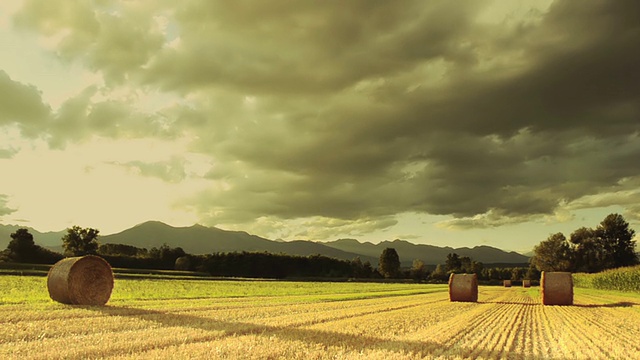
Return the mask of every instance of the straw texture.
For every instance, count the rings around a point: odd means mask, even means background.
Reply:
[[[450,301],[471,302],[477,302],[478,296],[478,291],[477,274],[451,274],[449,280],[449,295]]]
[[[110,297],[114,284],[114,279],[111,267],[103,258],[97,256],[89,255],[87,256],[66,258],[53,265],[49,271],[47,282],[48,291],[51,298],[55,301],[66,304],[81,305],[103,305],[107,303]]]
[[[542,271],[541,284],[542,303],[545,305],[573,305],[573,282],[571,272],[548,272]]]

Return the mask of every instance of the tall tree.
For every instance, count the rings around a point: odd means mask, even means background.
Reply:
[[[639,260],[635,250],[635,242],[633,239],[635,231],[629,227],[629,223],[624,219],[622,215],[613,213],[607,216],[595,230],[596,235],[600,240],[604,249],[605,255],[603,262],[605,268],[614,268],[634,265],[638,264]]]
[[[6,248],[9,250],[9,257],[14,260],[20,262],[25,262],[31,260],[34,256],[36,251],[36,247],[33,236],[28,230],[29,229],[21,228],[14,233],[10,233],[11,240]]]
[[[573,232],[570,236],[570,241],[573,245],[574,259],[574,270],[578,272],[586,272],[591,273],[600,271],[603,269],[605,256],[604,249],[601,239],[597,236],[596,230],[590,228],[582,227]]]
[[[440,264],[438,264],[435,269],[431,274],[430,277],[435,280],[446,280],[447,278],[447,274],[445,268]]]
[[[91,228],[82,228],[78,226],[74,226],[67,229],[67,233],[62,238],[63,246],[66,255],[80,256],[90,254],[96,254],[98,247],[97,237],[98,239],[99,230]]]
[[[447,259],[445,263],[446,269],[449,272],[457,272],[461,270],[462,266],[462,261],[457,253],[450,253],[447,255]]]
[[[400,271],[400,262],[399,257],[397,251],[393,248],[385,248],[381,254],[379,260],[379,270],[380,274],[387,278],[394,278],[398,276]]]
[[[531,261],[539,271],[572,271],[572,260],[573,256],[571,248],[565,236],[561,233],[557,233],[549,236],[547,240],[541,242],[541,243],[534,247],[534,255]]]
[[[412,264],[411,273],[414,280],[421,280],[425,278],[426,274],[426,269],[425,265],[423,261],[419,259],[414,259]]]

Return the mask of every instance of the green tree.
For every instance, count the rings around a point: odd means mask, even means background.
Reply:
[[[527,269],[526,269],[522,267],[513,267],[511,271],[511,275],[510,279],[514,281],[518,281],[523,279],[525,276]]]
[[[369,262],[368,260],[363,263],[363,271],[365,275],[365,277],[369,278],[375,275],[376,275],[373,267],[370,261]]]
[[[431,274],[431,278],[435,280],[447,280],[447,273],[444,267],[440,264],[438,264],[435,269]]]
[[[484,269],[484,264],[481,262],[471,261],[471,266],[468,272],[477,274],[478,277],[480,277]]]
[[[381,254],[379,260],[379,270],[380,274],[387,278],[393,278],[397,277],[400,271],[400,263],[399,256],[397,252],[394,248],[385,248]]]
[[[123,244],[118,244],[108,243],[106,244],[100,244],[96,252],[101,255],[114,256],[140,257],[145,257],[149,254],[146,248],[139,248],[134,246]]]
[[[532,280],[539,280],[541,275],[540,271],[538,270],[532,260],[534,258],[530,258],[529,266],[525,275],[525,279]]]
[[[465,273],[472,273],[472,260],[470,257],[466,256],[459,257],[461,266],[460,265],[460,270]]]
[[[425,278],[426,274],[426,269],[425,265],[423,261],[419,259],[414,259],[412,264],[411,273],[413,279],[416,280],[421,280]]]
[[[78,226],[74,226],[67,229],[67,233],[62,238],[63,246],[66,255],[79,256],[90,254],[95,254],[98,248],[98,241],[97,241],[99,230],[91,228],[82,228]]]
[[[633,239],[635,231],[629,227],[629,223],[619,214],[609,214],[600,224],[596,229],[595,234],[600,241],[604,249],[604,255],[603,264],[605,269],[629,266],[635,265],[639,262],[637,254],[635,252],[635,242]]]
[[[37,246],[35,244],[33,236],[27,229],[21,228],[14,233],[10,234],[11,240],[6,248],[9,250],[9,256],[12,260],[20,262],[27,262],[31,260],[34,256],[37,250]]]
[[[572,261],[573,255],[572,250],[565,236],[561,233],[557,233],[549,236],[547,240],[541,242],[541,243],[534,247],[534,255],[531,261],[539,271],[571,271],[572,267]]]
[[[447,255],[447,259],[445,263],[446,271],[449,272],[457,272],[461,271],[462,265],[462,261],[457,253],[450,253]]]
[[[373,269],[369,261],[362,262],[360,257],[355,257],[352,261],[351,259],[352,276],[356,278],[368,278],[372,276]]]
[[[158,259],[164,268],[169,269],[173,268],[175,265],[175,261],[180,257],[187,255],[185,251],[180,247],[172,248],[165,243],[158,248],[153,247],[149,251],[149,257],[153,258]]]
[[[574,270],[578,272],[587,272],[591,273],[601,271],[603,268],[605,257],[604,247],[602,241],[598,237],[596,231],[590,228],[582,227],[573,232],[570,236],[570,241],[573,245],[574,261]]]

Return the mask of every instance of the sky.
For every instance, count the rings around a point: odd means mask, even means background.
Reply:
[[[415,243],[455,247],[489,245],[508,250],[527,251],[553,233],[597,226],[610,213],[621,213],[636,231],[640,231],[640,6],[637,0],[385,1],[248,1],[2,0],[0,10],[0,223],[34,227],[40,231],[58,231],[74,225],[99,229],[104,234],[114,233],[151,219],[177,226],[203,225],[247,232],[272,239],[325,241],[348,237],[374,243],[401,238]]]

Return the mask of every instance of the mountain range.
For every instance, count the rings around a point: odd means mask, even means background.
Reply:
[[[385,248],[395,248],[403,266],[411,266],[414,259],[419,259],[428,265],[444,264],[448,253],[456,253],[461,256],[466,256],[486,264],[527,264],[529,257],[515,252],[508,252],[489,246],[481,246],[456,248],[417,244],[402,240],[385,241],[375,244],[368,242],[361,242],[355,239],[343,239],[327,242],[317,242],[305,240],[283,241],[274,241],[241,231],[229,231],[197,224],[189,227],[175,227],[156,221],[148,221],[118,233],[100,236],[99,243],[125,244],[148,249],[166,244],[172,247],[180,247],[186,252],[192,254],[204,254],[218,252],[231,252],[236,251],[282,253],[293,255],[305,256],[318,254],[339,259],[351,260],[358,256],[363,262],[368,261],[376,267],[380,255]],[[28,228],[33,235],[36,244],[61,251],[61,238],[66,231],[41,233],[34,229]],[[5,249],[10,239],[10,234],[22,227],[13,225],[0,225],[0,249]]]

